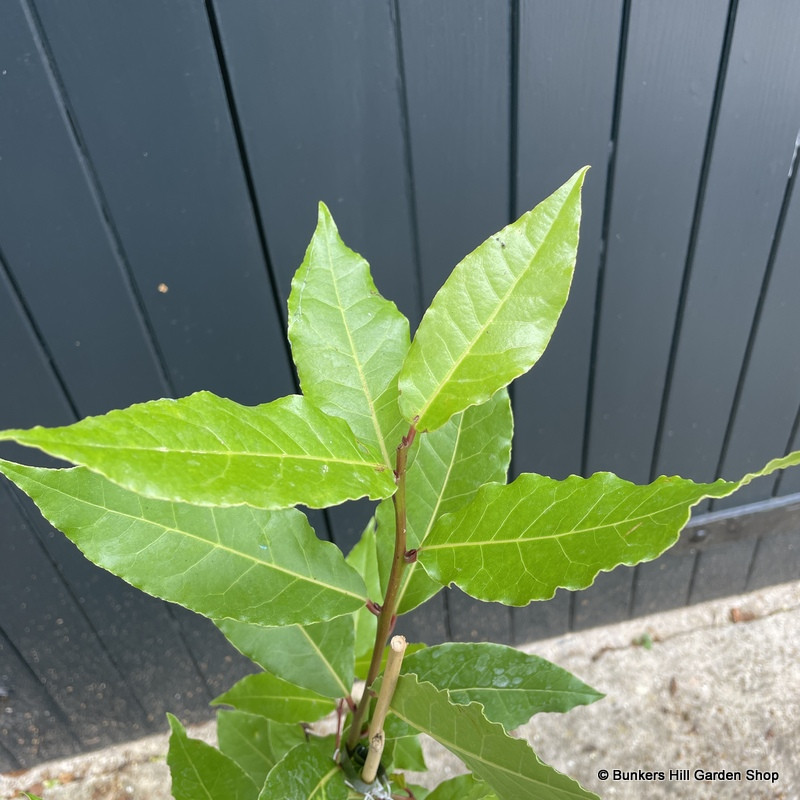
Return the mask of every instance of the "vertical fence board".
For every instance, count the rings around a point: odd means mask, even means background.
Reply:
[[[394,32],[388,2],[349,0],[331,6],[303,0],[289,4],[244,4],[216,3],[220,32],[269,248],[280,286],[283,304],[288,296],[290,280],[301,261],[317,219],[317,202],[323,200],[329,207],[347,244],[370,261],[377,288],[415,321],[420,315],[415,272]]]
[[[756,331],[721,471],[723,476],[735,478],[781,454],[788,445],[800,403],[800,361],[797,344],[800,339],[800,270],[797,263],[800,258],[800,192],[795,181],[793,196],[789,205],[770,281],[767,287],[762,311]],[[715,508],[726,508],[767,499],[771,494],[777,478],[771,476],[754,482],[731,497],[715,503]]]
[[[69,130],[67,121],[21,9],[12,2],[5,7],[0,33],[0,48],[6,59],[0,88],[3,112],[0,116],[0,138],[3,156],[0,160],[0,240],[7,265],[35,317],[39,329],[81,414],[101,413],[117,405],[158,396],[164,392],[148,346],[147,337],[132,305],[120,266]],[[20,372],[5,373],[8,380],[20,383]]]
[[[66,4],[42,3],[38,9],[73,112],[142,297],[176,391],[180,394],[206,388],[244,402],[259,402],[290,390],[290,374],[285,350],[275,344],[283,339],[258,239],[204,5],[186,0],[145,4],[110,4],[97,0]]]
[[[5,485],[0,488],[0,516],[5,522],[0,528],[0,548],[5,556],[0,561],[0,605],[4,610],[4,631],[66,717],[75,736],[85,749],[110,741],[118,741],[146,732],[145,715],[113,663],[55,569],[39,545],[11,495],[11,488]],[[37,742],[28,739],[23,746],[34,754]],[[86,705],[93,706],[97,713],[86,715]]]
[[[693,553],[672,554],[668,553],[654,561],[638,565],[635,570],[631,616],[635,617],[656,613],[685,605],[688,599],[691,578],[697,556]]]
[[[796,581],[800,571],[800,529],[773,536],[762,537],[759,541],[754,555],[746,590],[752,591],[769,586],[791,581]]]
[[[406,83],[424,298],[428,304],[455,264],[489,236],[509,222],[509,104],[510,12],[508,0],[466,0],[455,5],[444,0],[411,0],[399,4]]]
[[[740,2],[697,241],[681,329],[657,471],[705,480],[714,478],[741,365],[784,192],[788,168],[798,128],[800,101],[800,50],[795,46],[800,34],[800,17],[792,2],[774,2],[767,7],[757,2]]]
[[[724,547],[709,548],[699,553],[691,594],[689,598],[689,603],[698,603],[745,591],[750,566],[757,543],[751,539],[727,543]]]
[[[726,20],[727,1],[700,4],[687,0],[677,3],[634,3],[630,19],[613,192],[596,359],[587,471],[610,470],[636,483],[648,481],[676,311]]]
[[[48,694],[43,683],[39,680],[13,646],[4,632],[0,631],[0,682],[2,689],[3,714],[0,718],[0,772],[34,765],[39,762],[80,752],[80,742],[73,735],[68,722],[62,711]]]
[[[532,371],[514,382],[515,438],[513,472],[536,472],[560,479],[581,469],[598,259],[600,254],[609,139],[611,133],[619,42],[621,2],[570,0],[522,2],[519,29],[516,201],[517,214],[535,205],[585,163],[592,165],[584,184],[579,252],[570,297],[548,348]]]
[[[394,302],[415,322],[421,315],[415,266],[394,35],[388,4],[362,0],[326,5],[305,1],[288,4],[216,4],[217,21],[265,234],[284,309],[292,277],[301,261],[317,220],[317,201],[328,204],[346,244],[369,260],[377,289]],[[346,551],[357,541],[374,507],[364,501],[329,510],[335,541]]]
[[[610,572],[601,572],[590,587],[573,595],[573,606],[572,629],[578,630],[616,622],[627,619],[635,571],[625,566],[620,566]]]
[[[449,626],[453,641],[490,641],[510,644],[513,638],[511,626],[510,608],[497,603],[487,603],[474,599],[457,588],[453,587],[448,594]]]

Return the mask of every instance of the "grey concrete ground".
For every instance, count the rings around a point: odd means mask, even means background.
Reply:
[[[608,800],[678,798],[732,800],[800,800],[800,586],[799,582],[538,643],[526,648],[565,667],[608,696],[603,701],[563,714],[540,714],[518,734],[529,738],[539,756]],[[139,742],[45,765],[14,776],[0,776],[0,799],[15,798],[21,790],[33,791],[46,800],[169,800],[169,778],[164,759],[166,737],[151,737]],[[427,751],[435,782],[462,769],[456,760],[428,745]],[[212,725],[192,729],[192,735],[213,740]],[[730,779],[708,778],[708,773],[734,772]],[[747,770],[759,770],[749,781]]]

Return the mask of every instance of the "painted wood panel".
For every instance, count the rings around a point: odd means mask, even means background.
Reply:
[[[800,19],[792,2],[759,3],[750,1],[739,4],[705,196],[702,204],[699,232],[691,270],[657,466],[659,472],[706,480],[715,478],[723,441],[779,215],[800,118],[800,50],[795,46],[800,32]]]
[[[680,291],[727,16],[727,1],[697,4],[689,0],[679,3],[644,2],[632,4],[622,97],[604,271],[588,448],[587,473],[608,469],[631,481],[648,482]]]
[[[57,63],[67,100],[110,214],[175,392],[181,395],[204,388],[249,404],[292,390],[283,335],[247,191],[210,28],[203,4],[187,0],[113,5],[99,0],[83,0],[71,4],[43,3],[37,6],[46,39]]]
[[[570,298],[547,350],[531,372],[514,382],[513,389],[516,445],[513,456],[513,473],[535,472],[557,478],[581,473],[598,267],[602,246],[602,229],[610,138],[612,133],[622,2],[572,0],[543,0],[520,3],[516,131],[516,183],[515,214],[521,214],[539,202],[585,163],[593,166],[584,182],[580,244]]]
[[[721,468],[722,476],[736,477],[744,474],[790,448],[792,435],[800,406],[800,362],[796,345],[800,338],[800,270],[797,263],[800,250],[800,192],[795,178],[792,196],[776,236],[774,259],[763,293],[763,297],[741,369],[740,382],[729,426]],[[769,498],[775,489],[776,476],[756,480],[732,497],[715,503],[715,508],[727,508]],[[785,475],[784,480],[796,480],[797,468]],[[786,493],[787,482],[782,493]]]
[[[509,152],[510,90],[510,3],[505,0],[466,0],[455,5],[444,0],[408,0],[399,4],[399,12],[414,190],[424,302],[428,304],[454,266],[480,243],[509,222],[510,160]]]

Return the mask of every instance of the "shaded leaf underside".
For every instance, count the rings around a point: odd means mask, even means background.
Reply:
[[[263,625],[304,624],[353,612],[363,606],[367,595],[359,574],[345,563],[340,550],[332,543],[319,541],[302,513],[294,509],[272,512],[243,506],[219,508],[148,499],[124,489],[85,468],[53,470],[23,466],[0,460],[0,470],[32,498],[46,518],[73,541],[91,561],[155,596],[184,606],[214,619],[231,619]]]
[[[9,439],[88,468],[123,487],[148,497],[204,505],[247,505],[274,510],[302,504],[316,509],[365,496],[378,500],[395,492],[394,476],[377,456],[357,441],[344,420],[326,415],[305,398],[292,395],[257,407],[246,407],[204,391],[177,400],[165,399],[139,404],[98,417],[90,417],[65,427],[2,431],[0,440]]]

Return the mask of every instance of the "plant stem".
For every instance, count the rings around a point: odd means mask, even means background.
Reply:
[[[386,592],[378,619],[377,631],[364,691],[354,714],[347,745],[351,751],[358,741],[363,720],[371,699],[369,689],[378,675],[385,645],[394,624],[397,598],[403,572],[406,565],[406,469],[408,452],[416,435],[416,429],[413,423],[407,434],[402,439],[396,450],[396,460],[395,477],[397,489],[393,497],[395,512],[395,548]]]
[[[391,638],[390,647],[383,679],[374,712],[370,721],[368,737],[369,745],[369,751],[362,772],[362,780],[369,785],[374,782],[377,775],[385,743],[385,738],[383,726],[397,683],[407,643],[403,636],[395,636]]]

